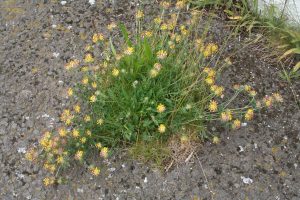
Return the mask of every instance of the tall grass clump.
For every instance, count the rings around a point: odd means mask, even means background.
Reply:
[[[226,95],[225,88],[218,80],[221,69],[231,64],[228,59],[223,60],[219,45],[212,41],[212,37],[207,35],[209,27],[200,12],[192,12],[181,14],[187,4],[183,1],[178,1],[174,6],[167,2],[162,2],[160,7],[161,13],[150,23],[145,21],[143,10],[136,11],[135,29],[130,32],[123,24],[110,23],[107,27],[109,34],[97,33],[93,34],[91,41],[87,46],[82,60],[70,60],[65,67],[73,73],[82,72],[82,80],[73,88],[69,88],[67,92],[70,99],[75,102],[73,106],[64,110],[61,116],[61,120],[65,125],[56,130],[47,133],[40,139],[40,148],[34,148],[27,153],[27,158],[40,163],[50,172],[50,176],[44,179],[44,184],[49,185],[60,181],[57,172],[75,161],[87,165],[86,158],[95,152],[105,159],[108,155],[108,148],[134,147],[130,150],[149,161],[153,155],[159,164],[169,154],[161,145],[166,143],[171,136],[178,135],[185,135],[191,132],[201,139],[209,137],[205,128],[210,121],[220,121],[224,126],[234,129],[240,128],[242,121],[248,121],[253,119],[255,110],[270,106],[276,102],[282,101],[282,97],[277,93],[266,97],[261,101],[256,100],[256,91],[250,85],[236,85],[232,88],[227,88],[232,95]],[[245,97],[245,104],[241,107],[234,107],[233,103],[240,94]],[[100,168],[88,163],[88,168],[95,177],[100,173]],[[122,37],[116,40],[118,29],[122,33]],[[142,147],[136,144],[147,144]],[[170,5],[174,11],[169,10]],[[102,53],[97,53],[100,48]]]

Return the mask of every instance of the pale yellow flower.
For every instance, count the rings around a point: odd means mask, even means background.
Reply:
[[[94,60],[93,56],[89,53],[85,55],[84,61],[87,63],[95,62],[94,61]]]
[[[112,74],[115,78],[116,77],[119,75],[119,70],[115,68],[112,70]]]
[[[103,147],[101,150],[100,154],[103,158],[107,158],[108,156],[108,148],[107,147]]]
[[[91,119],[92,118],[88,115],[85,115],[84,120],[85,122],[89,122]]]
[[[143,11],[139,10],[138,10],[136,14],[136,18],[139,19],[143,17],[144,17],[144,15]]]
[[[92,95],[89,99],[91,103],[92,103],[96,102],[97,98],[95,95]]]
[[[151,69],[149,73],[149,74],[151,78],[155,78],[158,74],[158,71],[155,69]]]
[[[85,143],[86,143],[87,138],[86,137],[82,137],[81,139],[80,137],[80,142],[84,144]]]
[[[125,55],[130,55],[134,52],[134,48],[132,47],[127,47],[127,48],[124,52]]]
[[[180,9],[184,8],[185,4],[185,2],[183,1],[177,1],[176,5],[176,9]]]
[[[75,159],[77,160],[81,160],[83,156],[84,152],[82,150],[78,150],[75,155]]]
[[[165,23],[163,23],[160,28],[162,31],[163,29],[163,31],[168,29],[168,25]]]
[[[253,119],[254,114],[254,110],[250,108],[250,109],[247,110],[245,116],[245,120],[249,121]]]
[[[158,114],[159,113],[163,113],[166,109],[166,108],[163,104],[159,103],[161,104],[158,104],[157,109]]]
[[[232,128],[235,129],[239,129],[241,126],[241,121],[237,119],[233,121]]]
[[[215,136],[214,135],[212,142],[215,144],[219,144],[220,142],[220,141],[219,137]]]
[[[283,97],[278,93],[274,93],[273,96],[274,100],[277,102],[283,102]]]
[[[163,50],[159,50],[157,53],[157,56],[159,59],[163,59],[167,57],[167,52]]]
[[[205,82],[209,85],[213,85],[215,82],[214,78],[210,77],[207,77],[205,80]]]
[[[156,17],[154,20],[154,23],[158,25],[161,24],[162,20],[160,17]]]
[[[86,77],[84,77],[81,82],[82,82],[83,85],[87,85],[89,81],[90,80]]]
[[[101,149],[102,148],[102,144],[99,142],[95,144],[96,148]]]
[[[52,177],[45,177],[43,180],[43,184],[46,186],[48,186],[54,184],[55,179]]]
[[[65,128],[60,128],[58,131],[58,132],[61,137],[65,137],[67,134],[67,132]]]
[[[69,97],[73,95],[73,89],[72,88],[68,88],[67,93]]]
[[[101,126],[103,124],[104,120],[101,118],[97,120],[97,124]]]
[[[117,23],[113,22],[111,23],[107,26],[107,28],[110,32],[111,31],[118,26],[115,24]]]
[[[74,111],[77,113],[79,113],[81,109],[81,108],[79,104],[75,104],[77,105],[74,105]]]
[[[218,105],[216,101],[212,100],[209,105],[209,111],[212,112],[216,112],[218,108]]]
[[[161,6],[165,9],[168,9],[170,7],[170,3],[166,1],[162,1],[164,2],[161,2]]]
[[[72,134],[72,136],[76,138],[79,137],[79,131],[77,129],[73,129]]]
[[[91,169],[91,173],[95,176],[98,176],[100,173],[100,169],[96,167],[94,167]]]
[[[158,128],[158,132],[160,133],[164,133],[166,130],[166,126],[164,124],[160,124]]]

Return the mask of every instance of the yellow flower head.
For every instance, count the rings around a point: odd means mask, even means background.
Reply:
[[[283,102],[283,98],[279,93],[275,93],[272,95],[275,101],[278,102]]]
[[[250,108],[250,109],[247,110],[245,114],[245,120],[249,121],[253,119],[254,114],[254,110]]]
[[[75,155],[75,159],[77,160],[81,160],[83,156],[83,152],[84,153],[82,150],[78,150]]]
[[[209,67],[204,67],[203,70],[204,73],[208,74],[212,69]]]
[[[216,101],[212,100],[213,101],[210,101],[209,107],[209,111],[212,112],[216,112],[218,108],[218,105]]]
[[[152,37],[153,34],[152,31],[145,31],[144,35],[148,38]]]
[[[258,93],[254,90],[250,90],[249,93],[250,96],[255,97],[257,94]]]
[[[110,32],[111,31],[118,26],[115,24],[117,23],[113,22],[111,23],[107,26],[107,28]]]
[[[266,96],[266,98],[265,96],[263,100],[266,106],[266,107],[270,108],[272,106],[273,100],[272,96]]]
[[[119,70],[115,68],[112,70],[112,74],[115,78],[116,77],[119,75]]]
[[[95,62],[94,61],[94,60],[93,56],[89,53],[85,55],[84,61],[87,63]]]
[[[79,65],[79,60],[75,60],[77,59],[73,60],[72,60],[65,65],[65,68],[68,70],[73,68]]]
[[[94,35],[93,33],[92,41],[95,43],[97,43],[98,39],[98,34],[96,32]]]
[[[207,74],[208,77],[215,77],[216,75],[216,71],[214,69],[210,69],[208,73]]]
[[[92,167],[91,169],[91,173],[95,176],[98,176],[100,173],[100,169],[96,167]]]
[[[241,126],[241,121],[237,119],[233,121],[232,128],[235,129],[239,129]]]
[[[72,134],[72,136],[76,138],[79,137],[79,131],[77,129],[73,129]]]
[[[80,137],[80,141],[82,144],[86,143],[87,138],[86,137],[82,137],[81,139]]]
[[[165,23],[163,23],[160,28],[163,32],[164,31],[168,29],[168,25]]]
[[[166,1],[162,1],[164,2],[161,2],[161,6],[165,9],[168,9],[170,7],[170,3]]]
[[[159,63],[155,63],[153,67],[158,71],[160,71],[162,67],[163,66]]]
[[[86,133],[87,136],[91,136],[92,134],[93,133],[89,130],[87,130]]]
[[[183,144],[187,143],[189,140],[188,136],[185,134],[183,134],[180,138],[180,142]]]
[[[245,91],[250,92],[252,88],[251,86],[247,85],[244,86]]]
[[[226,111],[221,113],[221,120],[225,122],[233,120],[232,119],[232,114],[230,110],[226,110]]]
[[[163,50],[159,50],[157,53],[157,56],[159,59],[163,59],[167,57],[167,52]]]
[[[89,81],[90,80],[86,77],[84,77],[81,82],[82,82],[83,85],[87,85]]]
[[[84,120],[85,122],[89,122],[91,119],[92,118],[88,115],[85,115]]]
[[[217,90],[218,86],[216,85],[212,85],[210,88],[211,91],[214,92]]]
[[[55,177],[46,177],[43,179],[43,183],[46,187],[47,186],[54,184],[55,179],[53,178]]]
[[[61,137],[65,137],[67,134],[67,132],[65,128],[60,128],[58,131],[58,132]]]
[[[205,80],[205,82],[209,85],[213,85],[215,82],[214,78],[210,77],[207,77]]]
[[[69,97],[73,95],[73,89],[72,88],[68,88],[67,93]]]
[[[222,96],[222,95],[224,91],[224,87],[220,86],[218,86],[214,92],[217,96]]]
[[[98,33],[98,39],[99,41],[103,41],[104,39],[104,35],[100,33]]]
[[[138,10],[136,14],[136,18],[139,19],[143,17],[144,17],[144,15],[143,11],[139,10]]]
[[[163,104],[159,103],[161,104],[158,104],[157,108],[157,112],[160,113],[164,112],[166,109],[166,108]]]
[[[96,102],[97,98],[95,95],[92,95],[89,99],[91,103],[92,103]]]
[[[134,52],[134,48],[132,47],[127,47],[124,52],[125,55],[130,55]]]
[[[160,124],[158,128],[158,132],[161,133],[165,133],[166,129],[166,126],[164,124]]]
[[[158,25],[161,24],[162,20],[160,17],[156,17],[154,20],[154,23]]]
[[[104,158],[107,158],[108,156],[108,148],[107,147],[103,147],[101,150],[100,155],[101,156]]]
[[[60,164],[64,163],[64,157],[62,156],[58,156],[56,160],[57,163]]]
[[[35,160],[36,156],[37,158],[37,153],[34,149],[30,149],[27,153],[26,151],[25,157],[28,161],[32,161]]]
[[[242,87],[238,84],[234,84],[233,87],[235,90],[238,90]]]
[[[74,105],[74,108],[73,108],[76,113],[79,113],[81,109],[80,105],[78,104]]]
[[[158,71],[155,69],[151,69],[149,73],[149,74],[151,78],[155,78],[158,74]]]
[[[101,126],[103,124],[104,120],[101,118],[97,120],[97,124]]]
[[[180,9],[184,8],[185,4],[185,2],[181,0],[182,1],[177,1],[176,5],[176,9]]]
[[[96,148],[101,149],[102,148],[102,144],[99,142],[95,144]]]
[[[212,142],[215,144],[219,144],[220,142],[220,138],[216,136],[214,136]]]
[[[181,36],[180,35],[176,35],[175,40],[178,44],[181,40]]]
[[[209,43],[205,48],[203,53],[204,55],[204,57],[208,57],[214,54],[218,51],[218,47],[217,45],[213,43]]]

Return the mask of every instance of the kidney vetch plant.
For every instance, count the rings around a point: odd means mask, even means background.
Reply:
[[[110,23],[107,28],[110,34],[96,33],[91,37],[91,42],[86,48],[84,58],[80,60],[75,59],[68,62],[65,66],[67,70],[80,71],[84,74],[81,81],[73,88],[67,89],[68,97],[74,97],[75,104],[70,108],[65,109],[61,116],[61,120],[65,125],[56,131],[46,132],[39,142],[41,148],[33,148],[26,154],[27,158],[41,163],[52,175],[44,179],[44,184],[49,185],[62,180],[58,178],[58,170],[67,167],[72,160],[85,164],[85,160],[92,152],[98,152],[105,159],[108,155],[108,147],[114,147],[134,144],[141,141],[148,143],[155,141],[166,142],[173,134],[185,134],[183,130],[192,130],[201,138],[209,137],[206,128],[207,123],[214,120],[220,121],[227,127],[234,129],[240,128],[242,121],[249,121],[253,119],[255,110],[265,107],[270,107],[273,103],[282,101],[282,97],[277,93],[266,97],[261,101],[256,100],[256,92],[250,85],[236,85],[228,90],[233,91],[231,96],[226,95],[224,86],[218,83],[221,69],[230,64],[229,59],[221,59],[220,45],[212,42],[212,38],[207,34],[209,26],[202,19],[201,13],[194,11],[184,15],[186,19],[181,19],[181,12],[186,6],[184,1],[178,1],[174,7],[174,12],[167,9],[171,6],[168,2],[161,2],[162,14],[155,18],[152,23],[144,23],[144,13],[139,9],[136,14],[136,29],[130,33],[123,24]],[[247,96],[242,107],[233,107],[233,102],[241,94]],[[93,165],[88,166],[91,173],[96,176],[100,174],[100,168]],[[121,40],[114,39],[119,28],[123,36]],[[214,142],[218,142],[218,138],[214,137]],[[205,27],[202,33],[200,27]]]

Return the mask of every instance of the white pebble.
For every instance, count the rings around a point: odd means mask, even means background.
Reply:
[[[23,148],[18,148],[17,152],[20,153],[24,153],[25,155],[26,151],[26,148],[22,147]]]
[[[89,2],[92,6],[93,5],[95,4],[95,0],[89,0]]]
[[[148,181],[147,177],[145,177],[144,182],[145,183],[149,182]]]
[[[56,59],[60,54],[61,53],[55,52],[54,51],[53,55]]]
[[[248,184],[254,183],[252,182],[254,181],[250,178],[248,177],[241,176],[241,178],[243,182],[243,183]]]
[[[65,5],[67,2],[65,1],[61,1],[61,5]]]

